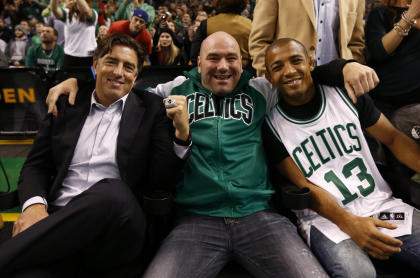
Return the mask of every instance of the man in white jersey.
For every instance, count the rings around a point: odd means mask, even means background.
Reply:
[[[268,49],[266,57],[267,78],[280,92],[282,96],[279,102],[268,115],[263,131],[263,135],[269,159],[281,173],[300,187],[307,187],[311,189],[313,197],[312,210],[296,211],[302,232],[314,252],[329,274],[334,277],[376,277],[375,269],[367,254],[377,259],[387,259],[391,256],[403,261],[420,271],[420,212],[392,196],[392,192],[376,167],[362,132],[362,128],[389,148],[400,161],[416,171],[420,171],[420,147],[396,129],[392,125],[374,106],[370,98],[365,95],[359,98],[355,107],[340,89],[313,83],[310,72],[313,68],[314,61],[308,55],[303,45],[292,39],[281,39],[274,42]]]

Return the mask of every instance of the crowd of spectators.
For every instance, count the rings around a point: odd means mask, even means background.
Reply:
[[[100,0],[0,0],[0,53],[4,58],[1,66],[7,66],[16,67],[28,65],[25,61],[30,47],[42,45],[41,33],[44,27],[52,27],[56,36],[56,47],[64,49],[64,63],[48,62],[50,71],[53,63],[56,69],[60,66],[71,67],[87,65],[91,63],[91,56],[96,46],[96,42],[107,34],[117,32],[124,32],[137,39],[149,55],[146,60],[145,65],[173,65],[196,64],[197,46],[191,58],[191,49],[197,29],[207,26],[200,23],[214,16],[218,13],[215,7],[226,1],[194,0],[112,0],[108,1]],[[230,1],[235,4],[241,2],[239,11],[237,7],[235,13],[247,19],[250,27],[252,16],[252,8],[255,4],[255,0],[242,0],[240,1]],[[203,40],[201,33],[198,42]],[[250,61],[248,53],[246,60]]]
[[[263,48],[260,55],[255,55],[258,45],[267,45],[271,43],[265,39],[253,42],[254,37],[263,32],[281,35],[294,33],[288,30],[294,26],[283,27],[271,26],[261,27],[270,15],[263,15],[263,20],[257,19],[253,23],[254,9],[258,0],[88,0],[0,0],[0,66],[12,67],[35,66],[42,68],[47,75],[60,68],[87,66],[91,64],[92,54],[96,47],[96,43],[107,34],[118,32],[126,33],[136,39],[143,47],[148,55],[144,65],[195,65],[202,41],[209,35],[220,30],[230,33],[238,42],[241,48],[242,62],[244,68],[254,73],[253,66],[260,76],[258,64],[264,64],[260,56],[265,53]],[[410,27],[401,17],[411,1],[367,0],[358,2],[366,5],[363,25],[367,27],[365,35],[361,37],[366,44],[363,55],[352,58],[373,67],[383,81],[373,94],[377,101],[394,102],[401,95],[410,96],[403,99],[417,100],[418,85],[413,83],[415,79],[406,77],[417,72],[410,67],[416,63],[419,51],[416,39],[419,35],[418,24],[414,25],[408,29],[400,29]],[[392,49],[382,42],[382,37],[391,31]],[[401,74],[390,74],[389,67],[398,67]],[[289,11],[287,16],[297,18],[293,11]],[[348,41],[349,48],[354,49],[353,41]],[[399,84],[407,84],[401,90],[396,88]],[[313,53],[316,47],[311,47],[308,52]],[[251,28],[259,26],[253,34]],[[340,41],[339,50],[344,52],[343,48]],[[311,36],[307,36],[311,41],[306,44],[313,44]],[[390,110],[407,103],[403,102]],[[338,55],[349,60],[346,55]],[[372,8],[374,12],[368,17]],[[339,38],[344,38],[341,32]]]

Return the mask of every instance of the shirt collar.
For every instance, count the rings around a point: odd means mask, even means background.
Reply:
[[[96,100],[95,95],[96,90],[97,89],[93,90],[91,97],[91,106],[90,110],[92,110],[92,107],[96,107],[101,109],[106,110],[107,108],[101,104]],[[116,105],[120,105],[121,109],[122,112],[123,110],[128,96],[130,92],[128,93],[119,99],[117,100],[108,107],[112,107]]]

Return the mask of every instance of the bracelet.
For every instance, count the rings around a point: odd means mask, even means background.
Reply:
[[[417,20],[415,19],[408,19],[406,15],[407,13],[407,11],[404,11],[401,15],[401,19],[411,26],[417,23]]]
[[[407,36],[411,28],[411,25],[408,29],[404,29],[397,23],[395,23],[393,28],[398,34],[399,35],[404,37]]]
[[[174,137],[174,143],[178,144],[176,145],[184,146],[186,147],[191,145],[192,139],[191,132],[190,132],[187,139],[185,141],[177,138],[178,137]]]

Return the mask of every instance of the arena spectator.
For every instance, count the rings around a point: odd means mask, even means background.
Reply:
[[[188,28],[191,24],[191,15],[187,13],[183,14],[182,19],[182,23],[181,21],[182,25],[181,26],[185,28]]]
[[[115,14],[117,7],[115,6],[115,2],[111,0],[112,1],[107,1],[107,3],[105,5],[104,14],[104,18],[105,24],[109,29],[109,27],[113,21],[114,22],[116,20],[115,18]]]
[[[7,44],[4,40],[0,39],[0,53],[1,51],[4,55],[5,49],[6,51]]]
[[[242,64],[244,68],[247,68],[250,63],[250,56],[248,46],[248,40],[251,30],[251,20],[240,15],[242,11],[246,8],[247,0],[215,0],[214,2],[216,7],[217,15],[213,17],[203,20],[196,32],[192,42],[191,51],[191,62],[196,65],[197,57],[199,54],[201,42],[209,35],[218,31],[225,31],[234,37],[239,44],[242,58]],[[199,16],[203,16],[202,12]]]
[[[165,28],[160,28],[158,36],[159,38],[158,43],[154,49],[150,58],[152,65],[180,65],[185,64],[185,61],[181,51],[174,43],[175,34],[171,29]]]
[[[64,22],[58,19],[50,12],[48,13],[46,13],[46,19],[47,25],[53,27],[58,33],[58,38],[56,43],[61,46],[64,46],[65,39],[64,34],[64,30],[65,26]]]
[[[170,25],[171,24],[174,30],[175,26],[176,25],[172,25],[173,24],[173,20],[170,12],[163,12],[159,19],[158,26],[155,33],[153,37],[153,45],[157,45],[157,44],[159,40],[160,29],[164,29],[168,28],[171,29]],[[183,45],[184,45],[182,37],[175,36],[174,39],[174,43],[178,48],[182,49]]]
[[[7,44],[13,37],[13,31],[10,27],[6,25],[4,20],[1,16],[0,18],[0,39],[4,40]]]
[[[45,24],[42,22],[37,22],[35,26],[35,33],[31,38],[32,45],[37,45],[41,44],[41,33]]]
[[[253,60],[253,66],[257,71],[257,76],[263,76],[265,69],[264,58],[267,47],[276,39],[286,37],[292,38],[302,42],[306,49],[308,49],[310,55],[315,57],[315,64],[321,65],[340,57],[346,59],[354,59],[360,62],[364,61],[363,51],[364,47],[364,32],[363,19],[365,8],[365,0],[338,0],[326,1],[322,0],[304,1],[276,0],[265,0],[263,1],[257,1],[254,12],[254,16],[251,33],[249,39],[249,48],[251,56]]]
[[[96,36],[97,41],[98,41],[104,37],[105,37],[109,28],[105,25],[101,25],[100,27],[99,25],[98,31],[97,38]]]
[[[14,66],[23,66],[25,62],[25,58],[27,51],[29,48],[31,44],[27,37],[27,30],[25,27],[21,25],[17,25],[15,28],[15,38],[8,43],[5,54],[8,56],[9,60],[9,65]]]
[[[17,6],[17,10],[20,18],[27,18],[31,17],[36,18],[37,21],[43,21],[43,18],[41,14],[43,9],[44,9],[48,6],[46,4],[40,1],[32,0],[15,0],[15,2],[19,2],[19,5]]]
[[[130,20],[120,20],[112,23],[110,27],[107,32],[107,34],[116,33],[121,33],[126,34],[134,38],[144,49],[146,54],[149,55],[152,53],[152,39],[149,33],[146,28],[146,23],[148,20],[148,14],[144,10],[140,9],[136,9],[133,13]]]
[[[386,115],[389,116],[398,108],[408,104],[416,103],[420,103],[420,84],[419,79],[420,49],[420,0],[415,0],[411,1],[405,0],[397,1],[383,1],[383,5],[372,9],[368,17],[366,29],[366,39],[369,56],[370,58],[369,65],[375,69],[381,81],[378,86],[370,93],[379,109]],[[407,9],[407,4],[411,3],[410,8]]]
[[[97,46],[95,32],[98,16],[96,11],[91,8],[91,0],[71,0],[67,2],[65,9],[58,6],[58,0],[51,0],[51,9],[54,13],[55,17],[65,22],[64,35],[65,39],[64,48],[64,53],[65,53],[63,66],[66,68],[77,67],[90,67],[92,63],[92,56]]]
[[[146,22],[148,27],[151,23],[153,23],[155,15],[155,10],[152,6],[148,4],[143,0],[119,0],[120,4],[117,11],[115,13],[115,20],[130,20],[133,13],[136,9],[141,9],[146,12],[148,16]]]
[[[34,34],[32,34],[32,29],[31,25],[30,25],[28,20],[24,19],[21,19],[19,25],[20,25],[24,26],[27,32],[26,33],[28,37],[30,37]]]
[[[8,57],[3,53],[5,52],[0,50],[0,67],[7,67],[8,65]]]
[[[18,1],[14,2],[16,1],[11,2],[7,1],[5,4],[4,10],[1,13],[1,17],[4,18],[6,24],[11,25],[9,26],[14,26],[18,24],[20,20],[17,10]]]
[[[41,44],[36,45],[32,45],[29,49],[26,58],[25,65],[30,66],[42,68],[46,75],[49,82],[54,82],[55,72],[63,66],[64,55],[64,51],[62,47],[56,44],[58,37],[58,33],[53,27],[49,26],[43,26],[41,32]]]

